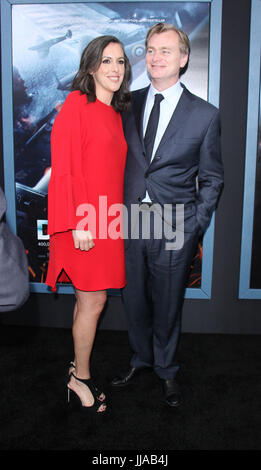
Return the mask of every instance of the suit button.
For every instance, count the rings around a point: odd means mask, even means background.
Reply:
[[[147,170],[144,175],[145,178],[147,178],[149,174],[148,174]]]
[[[162,158],[159,156],[155,156],[154,159],[156,161],[158,161]]]

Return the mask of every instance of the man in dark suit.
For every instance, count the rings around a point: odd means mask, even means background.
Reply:
[[[180,406],[181,394],[176,378],[178,370],[177,351],[181,328],[181,311],[191,263],[200,237],[208,227],[223,185],[223,170],[220,152],[220,123],[218,110],[212,105],[192,94],[180,82],[179,77],[187,68],[190,50],[189,39],[185,33],[168,24],[159,23],[148,30],[146,41],[146,63],[151,82],[150,87],[132,92],[132,110],[123,116],[124,129],[128,147],[125,182],[125,201],[130,219],[128,224],[129,236],[125,243],[127,286],[122,290],[127,319],[130,344],[133,352],[129,370],[112,380],[111,385],[118,388],[127,385],[145,368],[152,367],[162,382],[165,400],[169,406]],[[138,205],[139,211],[132,210]]]

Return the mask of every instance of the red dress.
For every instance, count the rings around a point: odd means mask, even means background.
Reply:
[[[49,262],[46,283],[54,289],[59,275],[64,270],[76,289],[87,291],[103,290],[109,288],[122,288],[126,284],[125,273],[124,246],[122,221],[123,185],[127,146],[123,133],[121,117],[113,108],[97,100],[88,104],[86,95],[74,90],[67,97],[53,125],[51,140],[52,168],[48,191],[48,231],[50,238]],[[72,232],[75,228],[91,230],[94,239],[95,247],[86,252],[74,248]]]

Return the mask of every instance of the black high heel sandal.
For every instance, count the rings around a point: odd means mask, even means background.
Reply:
[[[77,380],[87,386],[91,392],[94,399],[94,401],[93,405],[89,406],[83,405],[81,400],[77,393],[74,390],[70,389],[68,385],[67,386],[68,400],[68,404],[70,404],[71,400],[71,393],[73,397],[77,399],[77,404],[81,406],[82,408],[87,409],[88,409],[95,412],[96,413],[101,413],[101,414],[105,413],[107,405],[106,405],[105,401],[101,401],[96,395],[96,388],[91,378],[89,379],[81,379],[77,377],[71,372],[70,376],[72,376]],[[99,411],[99,408],[104,405],[105,409]]]
[[[95,391],[95,395],[97,398],[101,403],[105,401],[106,397],[103,391],[99,390],[97,386],[93,384]],[[73,374],[71,369],[74,369],[75,371],[75,363],[72,361],[70,361],[69,366],[68,374],[70,379],[71,374],[72,376]],[[103,394],[103,398],[102,396]]]

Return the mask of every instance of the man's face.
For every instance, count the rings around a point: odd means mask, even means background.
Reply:
[[[180,53],[179,40],[179,36],[175,31],[171,31],[153,34],[149,40],[147,45],[146,62],[148,72],[150,75],[153,86],[160,91],[168,88],[173,85],[178,81],[180,68],[184,67],[186,65],[189,55]]]

